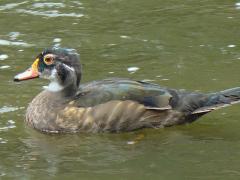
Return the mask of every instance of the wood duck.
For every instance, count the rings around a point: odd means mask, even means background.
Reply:
[[[50,84],[39,94],[32,100],[27,109],[25,122],[30,126],[40,131],[50,133],[56,133],[67,132],[71,133],[78,132],[116,132],[131,131],[144,128],[154,128],[167,127],[180,124],[191,123],[203,115],[216,109],[240,102],[240,87],[214,93],[205,94],[194,92],[189,92],[162,87],[156,84],[118,78],[105,79],[100,81],[95,81],[80,85],[81,75],[81,66],[78,53],[74,49],[54,48],[49,48],[40,53],[30,68],[14,77],[14,81],[21,81],[39,77],[50,80]]]

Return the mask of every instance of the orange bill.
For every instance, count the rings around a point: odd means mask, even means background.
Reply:
[[[39,59],[37,58],[34,62],[30,68],[23,72],[19,74],[14,77],[14,81],[21,81],[31,79],[40,77],[39,76],[38,67]]]

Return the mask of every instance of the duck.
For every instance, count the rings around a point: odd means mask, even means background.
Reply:
[[[14,77],[14,81],[18,82],[38,78],[48,79],[50,82],[48,86],[44,86],[44,90],[37,95],[29,104],[26,110],[25,124],[41,132],[50,133],[76,133],[80,132],[95,133],[105,133],[103,132],[114,133],[127,132],[147,128],[161,128],[191,123],[206,114],[214,110],[240,102],[240,87],[233,88],[217,92],[209,93],[191,92],[164,87],[157,84],[123,78],[110,78],[81,84],[82,68],[79,55],[75,49],[61,48],[45,48],[35,59],[32,65],[28,69]]]

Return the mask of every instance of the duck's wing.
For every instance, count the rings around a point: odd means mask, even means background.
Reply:
[[[90,83],[84,84],[80,86],[79,91],[75,97],[74,104],[79,107],[91,107],[111,101],[116,100],[124,101],[129,100],[137,102],[144,105],[148,109],[163,110],[172,109],[170,103],[172,96],[168,89],[159,86],[155,84],[138,81],[134,81],[126,79],[121,79],[116,78],[112,79],[107,79],[100,81],[95,81]]]

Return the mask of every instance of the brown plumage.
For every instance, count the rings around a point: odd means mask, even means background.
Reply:
[[[208,94],[196,93],[190,93],[162,87],[158,85],[143,82],[117,78],[96,81],[85,84],[79,85],[81,77],[81,67],[78,55],[74,50],[51,48],[53,49],[47,49],[38,55],[31,68],[25,72],[15,76],[15,81],[19,81],[39,77],[50,79],[51,82],[47,88],[33,99],[27,108],[26,117],[26,123],[30,126],[41,131],[50,133],[71,132],[116,132],[131,131],[143,128],[154,128],[165,127],[192,122],[203,115],[215,109],[238,102],[240,98],[240,88],[229,89],[221,92]]]

